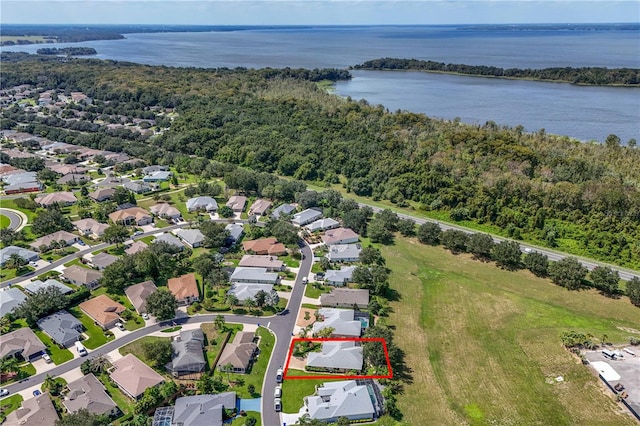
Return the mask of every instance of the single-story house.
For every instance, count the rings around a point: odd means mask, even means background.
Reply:
[[[74,413],[81,409],[85,409],[93,414],[100,415],[104,414],[109,416],[117,414],[118,407],[105,391],[105,387],[100,383],[93,373],[89,374],[67,384],[68,391],[62,402],[65,407],[70,413]]]
[[[8,185],[4,187],[4,192],[8,195],[21,193],[28,192],[37,192],[41,191],[44,187],[40,182],[36,181],[30,181],[28,182],[21,182]]]
[[[316,321],[313,325],[312,331],[314,335],[321,331],[322,329],[330,327],[334,329],[331,337],[360,337],[362,330],[362,323],[358,320],[354,320],[354,311],[350,309],[321,308],[317,311],[323,321]]]
[[[199,293],[196,281],[195,274],[191,273],[192,274],[186,274],[179,277],[169,279],[167,285],[169,291],[177,298],[179,305],[189,305],[199,300]]]
[[[55,245],[62,243],[66,246],[71,245],[81,240],[78,236],[66,231],[58,231],[51,234],[46,235],[37,239],[29,245],[34,249],[39,251],[42,248],[46,247],[45,251]]]
[[[312,396],[308,396],[303,399],[310,418],[329,423],[335,423],[341,417],[345,417],[353,421],[365,421],[372,420],[376,417],[377,411],[372,402],[370,395],[375,393],[369,389],[367,384],[362,385],[358,385],[354,379],[349,381],[327,382],[316,388],[316,395]]]
[[[104,294],[102,294],[79,304],[79,308],[105,330],[116,325],[114,324],[120,320],[120,314],[127,309],[119,303],[114,301]]]
[[[159,385],[164,383],[164,378],[132,354],[130,353],[113,362],[113,368],[109,371],[110,377],[126,395],[135,400],[141,397],[145,390]]]
[[[368,306],[370,298],[369,291],[366,289],[358,289],[336,288],[329,293],[323,293],[320,297],[320,303],[323,307],[344,308],[351,308],[356,307],[362,309]]]
[[[326,255],[330,262],[355,262],[359,261],[359,256],[362,249],[361,244],[340,244],[338,245],[333,245],[329,247],[329,251]]]
[[[127,189],[137,194],[143,194],[149,192],[150,192],[154,189],[151,186],[144,182],[140,181],[131,181],[123,184],[122,186]]]
[[[64,270],[61,277],[76,285],[83,285],[91,290],[100,286],[100,280],[102,277],[102,273],[93,269],[85,268],[78,265],[72,265]]]
[[[282,271],[285,269],[285,265],[283,261],[279,260],[277,256],[261,255],[244,255],[241,259],[238,265],[239,267],[264,268],[268,271]]]
[[[325,273],[325,277],[324,279],[326,284],[334,286],[343,286],[352,281],[352,276],[357,266],[344,266],[339,270],[327,270]]]
[[[36,261],[40,258],[38,253],[21,247],[11,245],[0,249],[0,267],[4,267],[6,263],[13,254],[16,254],[27,262]]]
[[[34,397],[24,400],[19,408],[8,414],[2,426],[54,426],[59,418],[58,414],[49,396],[49,392],[45,392]]]
[[[147,225],[153,222],[153,218],[151,214],[142,208],[140,207],[132,207],[125,209],[116,211],[110,214],[109,215],[109,219],[116,223],[127,225],[135,225],[140,226]]]
[[[316,232],[328,230],[336,228],[340,226],[339,222],[331,218],[321,218],[309,224],[305,225],[305,229],[306,229],[310,232]]]
[[[282,204],[273,210],[270,216],[275,219],[279,219],[281,215],[289,215],[296,210],[296,209],[295,205],[291,204]]]
[[[243,196],[234,195],[229,198],[229,199],[226,204],[226,206],[231,208],[235,213],[241,213],[245,208],[247,200],[247,197]]]
[[[279,281],[279,277],[278,273],[272,272],[267,272],[267,268],[240,267],[239,266],[234,269],[234,271],[230,277],[230,281],[233,283],[239,282],[248,283],[277,284]]]
[[[241,238],[244,233],[244,228],[242,224],[233,223],[225,225],[225,230],[229,232],[229,235],[226,240],[228,244],[234,244]]]
[[[169,166],[163,165],[152,165],[142,168],[142,172],[146,175],[149,175],[155,172],[160,171],[169,171]]]
[[[239,282],[237,283],[233,283],[227,293],[235,296],[241,303],[248,299],[255,300],[256,295],[261,291],[267,293],[271,293],[273,290],[273,284],[249,283],[245,283]]]
[[[278,243],[277,239],[273,237],[259,239],[247,241],[243,241],[243,247],[244,251],[248,252],[252,252],[259,255],[281,255],[286,254],[286,248],[283,243]]]
[[[201,196],[199,197],[191,198],[186,201],[186,206],[188,211],[190,212],[202,210],[209,212],[213,212],[217,211],[218,207],[217,201],[214,198],[206,196]]]
[[[76,165],[69,164],[65,164],[55,163],[47,167],[54,172],[62,175],[66,175],[75,174],[83,175],[89,170],[85,167]]]
[[[314,209],[306,209],[301,212],[294,214],[291,222],[295,225],[299,226],[303,226],[308,224],[316,220],[321,218],[323,214],[322,212]]]
[[[321,352],[311,352],[307,354],[306,366],[318,369],[325,369],[332,372],[346,372],[350,370],[354,370],[358,371],[362,370],[363,364],[363,350],[362,346],[356,346],[356,342],[351,340],[344,341],[329,341],[323,342]]]
[[[0,317],[4,316],[10,313],[18,307],[22,303],[27,299],[26,295],[16,287],[10,287],[0,291]]]
[[[105,268],[119,260],[119,257],[110,254],[106,252],[101,252],[91,257],[90,262],[93,266],[99,270],[104,270]]]
[[[34,182],[38,181],[36,172],[29,172],[23,171],[20,173],[14,173],[7,175],[5,175],[2,179],[5,184],[10,185],[18,184],[21,183]]]
[[[189,330],[181,331],[179,335],[174,338],[172,342],[173,353],[171,363],[166,366],[172,373],[176,377],[187,375],[198,375],[203,372],[207,363],[203,351],[205,337],[203,333],[200,329]]]
[[[37,323],[38,327],[46,334],[57,344],[62,347],[68,347],[73,346],[76,341],[80,340],[81,333],[83,332],[83,325],[78,319],[66,311],[62,310],[38,320]]]
[[[27,361],[31,361],[41,356],[47,348],[31,329],[27,327],[23,327],[11,332],[4,334],[0,340],[0,359],[7,357],[20,357]]]
[[[131,302],[138,313],[146,313],[146,301],[147,297],[157,291],[157,287],[153,281],[145,281],[125,288],[125,293]]]
[[[55,287],[59,289],[62,294],[68,294],[73,292],[73,289],[67,286],[55,279],[47,279],[46,281],[36,280],[23,285],[24,290],[29,294],[33,294],[42,289],[50,287]]]
[[[113,188],[101,188],[89,193],[88,192],[88,197],[98,202],[102,202],[107,200],[112,199],[115,193],[115,189]]]
[[[264,199],[258,199],[250,206],[248,215],[264,216],[269,208],[271,207],[272,203],[271,201]]]
[[[323,242],[328,246],[334,245],[343,244],[357,243],[359,239],[359,235],[352,230],[348,228],[337,228],[335,229],[327,230],[323,236],[321,237]]]
[[[89,181],[90,177],[85,174],[67,174],[57,179],[56,184],[63,185],[72,184],[72,185],[85,183]]]
[[[101,238],[105,231],[109,226],[109,225],[97,222],[97,221],[91,218],[85,218],[87,219],[82,219],[72,222],[74,226],[78,231],[82,235],[96,239]]]
[[[36,203],[42,206],[49,206],[57,203],[57,204],[65,206],[71,205],[76,203],[77,199],[72,192],[52,192],[54,193],[43,194],[35,198]]]
[[[184,245],[181,241],[181,240],[177,238],[173,235],[165,232],[154,239],[152,243],[158,243],[163,242],[181,249],[184,249]]]
[[[206,237],[197,229],[178,229],[173,231],[175,235],[187,245],[191,248],[196,248],[201,247]]]
[[[156,171],[144,176],[143,179],[144,182],[160,182],[167,181],[172,176],[172,172],[168,171]]]
[[[134,241],[126,250],[125,248],[125,253],[130,256],[140,252],[143,251],[148,248],[148,246],[145,242],[141,241]]]
[[[251,332],[237,332],[232,342],[226,344],[217,362],[217,368],[221,371],[227,371],[227,366],[230,364],[232,368],[231,372],[243,374],[247,373],[257,349],[257,344],[254,342],[255,334]]]
[[[154,205],[149,208],[151,212],[156,216],[169,219],[176,219],[181,217],[181,212],[177,208],[172,205],[168,203],[161,203]]]
[[[225,392],[218,394],[209,394],[181,397],[176,399],[175,406],[161,407],[155,411],[153,425],[188,426],[223,426],[225,417],[225,410],[230,410],[236,408],[236,396],[235,392]]]

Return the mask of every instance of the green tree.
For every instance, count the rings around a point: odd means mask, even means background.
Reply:
[[[298,229],[288,221],[278,218],[280,219],[273,219],[269,220],[265,228],[265,234],[268,236],[273,236],[280,242],[288,246],[292,246],[297,245],[299,238],[298,233]]]
[[[49,392],[53,396],[58,396],[63,388],[63,384],[55,379],[54,377],[48,375],[47,374],[41,388],[43,392]]]
[[[106,242],[113,244],[116,244],[117,247],[121,245],[125,241],[129,238],[129,232],[125,226],[117,224],[114,224],[105,229],[102,239]]]
[[[229,218],[234,216],[234,214],[233,210],[229,207],[225,205],[219,208],[218,211],[219,216],[223,218]]]
[[[28,263],[27,262],[27,261],[17,253],[12,253],[9,257],[5,263],[4,267],[8,269],[14,269],[19,270]]]
[[[520,245],[514,241],[505,240],[494,245],[491,254],[493,259],[499,267],[510,270],[514,270],[520,267],[521,263],[521,256]]]
[[[61,292],[59,288],[53,286],[49,286],[38,290],[23,302],[15,309],[14,314],[18,317],[25,318],[28,324],[32,326],[41,318],[47,315],[65,308],[68,303],[66,298]]]
[[[158,321],[163,321],[173,319],[178,306],[178,303],[175,296],[167,290],[163,288],[161,288],[147,297],[146,304],[148,313],[156,317]]]
[[[444,247],[448,249],[455,254],[465,252],[469,238],[469,236],[466,232],[454,229],[450,229],[441,233],[440,240]]]
[[[381,265],[385,265],[385,260],[381,253],[379,249],[370,246],[368,247],[363,247],[359,255],[359,261],[364,265],[375,265],[373,264]]]
[[[97,415],[90,412],[86,409],[82,408],[75,412],[66,415],[57,420],[55,424],[57,426],[106,426],[110,424],[109,416],[101,415]]]
[[[524,266],[529,270],[535,275],[539,277],[543,277],[547,276],[548,272],[549,264],[548,256],[542,253],[535,251],[531,251],[524,256]]]
[[[39,213],[32,225],[31,229],[33,233],[39,236],[46,235],[62,230],[67,231],[73,231],[73,225],[68,217],[63,214],[58,208],[53,207]]]
[[[220,315],[217,315],[214,321],[214,325],[217,330],[222,330],[225,328],[225,324],[226,324],[224,316]]]
[[[415,235],[416,231],[416,224],[414,220],[410,219],[406,218],[408,219],[399,219],[397,226],[398,230],[403,236],[407,237]]]
[[[1,317],[0,318],[0,334],[5,334],[11,331],[12,324],[10,323],[12,322],[8,314]]]
[[[554,283],[571,290],[579,289],[583,286],[583,282],[588,272],[588,271],[575,257],[566,257],[558,261],[551,263],[549,267],[549,275]]]
[[[640,307],[640,278],[634,277],[627,282],[626,289],[626,294],[629,298],[632,304],[636,306]]]
[[[172,357],[172,349],[171,340],[167,338],[163,338],[145,342],[142,345],[142,351],[145,357],[153,363],[157,367],[162,367],[171,361]]]
[[[488,259],[491,257],[491,253],[494,246],[494,242],[492,237],[490,235],[481,233],[475,233],[470,236],[467,246],[467,250],[477,258],[482,259]]]
[[[386,227],[386,223],[382,220],[378,218],[375,218],[369,222],[367,229],[367,235],[373,243],[379,243],[387,245],[393,243],[393,235],[391,231]]]
[[[224,224],[208,221],[201,223],[199,228],[201,233],[205,236],[204,245],[207,248],[217,248],[221,247],[224,243],[225,239],[229,236],[229,232],[225,228]]]
[[[431,222],[426,222],[418,227],[417,236],[419,241],[424,244],[433,245],[437,245],[440,241],[440,236],[442,231],[440,227],[437,223]]]
[[[599,266],[590,272],[590,278],[595,288],[596,288],[606,294],[611,295],[617,294],[620,291],[619,286],[620,277],[618,272],[609,267],[603,267]]]
[[[114,202],[118,205],[127,203],[136,204],[135,199],[135,194],[131,191],[123,187],[119,186],[115,188],[115,191],[113,197]],[[133,197],[133,202],[131,201]]]

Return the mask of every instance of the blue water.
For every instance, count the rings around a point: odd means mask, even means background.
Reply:
[[[256,398],[252,399],[239,399],[238,411],[250,411],[261,412],[261,398]]]
[[[158,65],[198,67],[300,67],[309,68],[332,67],[343,68],[380,57],[412,58],[463,64],[526,68],[597,66],[640,68],[640,25],[634,30],[587,30],[576,27],[571,30],[554,30],[542,27],[501,27],[497,29],[448,26],[373,26],[369,27],[326,27],[278,28],[220,32],[127,34],[126,39],[85,42],[78,44],[61,44],[57,47],[81,45],[96,48],[99,58]],[[501,125],[523,125],[528,132],[545,129],[547,133],[563,134],[583,140],[603,141],[609,133],[615,133],[624,141],[633,138],[640,140],[640,89],[626,88],[579,87],[566,84],[514,81],[408,72],[355,71],[352,81],[337,83],[337,94],[383,105],[391,110],[404,109],[446,119],[459,118],[465,122],[482,124],[490,119]],[[5,47],[1,50],[35,52],[41,45]]]

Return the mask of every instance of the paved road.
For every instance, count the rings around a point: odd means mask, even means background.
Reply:
[[[528,249],[539,252],[548,256],[549,260],[553,261],[557,261],[569,256],[576,257],[588,270],[592,270],[598,266],[608,266],[619,273],[621,279],[627,281],[635,277],[640,277],[640,272],[624,268],[614,265],[596,261],[577,256],[574,256],[545,248],[529,244],[524,244],[520,243],[521,251]],[[461,230],[468,233],[474,233],[478,231],[461,226],[445,223],[435,220],[416,217],[401,213],[396,213],[400,218],[413,220],[419,225],[428,222],[437,223],[443,231],[451,229]],[[384,209],[363,203],[357,203],[362,207],[366,206],[372,208],[375,213]],[[492,236],[495,242],[504,241],[509,239],[493,235]]]
[[[6,216],[10,219],[10,223],[8,228],[15,231],[21,229],[21,225],[23,224],[23,219],[18,213],[13,210],[2,208],[0,208],[0,215]]]

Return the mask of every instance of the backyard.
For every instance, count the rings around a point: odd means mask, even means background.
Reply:
[[[336,379],[321,379],[315,380],[287,379],[282,383],[282,405],[283,403],[282,411],[286,413],[296,413],[300,410],[304,403],[304,397],[312,395],[315,393],[315,387],[325,382],[336,381]],[[294,376],[302,376],[309,375],[309,373],[301,370],[289,369],[287,372],[287,377]],[[323,377],[322,374],[313,373],[319,377]]]

